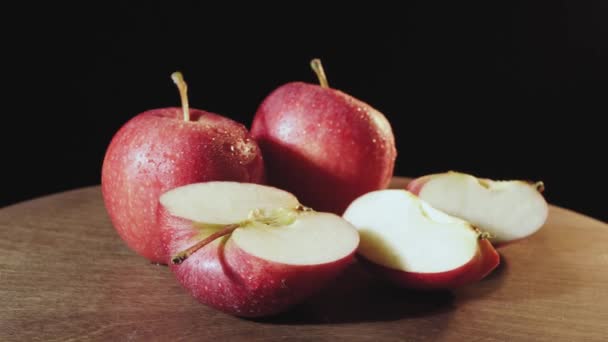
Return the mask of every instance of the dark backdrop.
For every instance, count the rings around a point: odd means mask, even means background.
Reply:
[[[370,103],[385,114],[392,123],[398,144],[397,175],[414,176],[453,169],[493,178],[520,178],[545,181],[549,201],[604,220],[608,219],[604,196],[606,192],[606,128],[601,122],[608,111],[608,45],[607,4],[600,2],[558,1],[503,5],[408,2],[402,8],[377,6],[356,7],[351,4],[334,10],[315,3],[291,4],[276,8],[246,7],[236,4],[225,10],[193,5],[127,5],[95,7],[32,7],[14,11],[15,24],[4,24],[4,85],[13,91],[4,92],[2,182],[0,206],[53,192],[99,183],[101,164],[105,149],[116,130],[129,119],[145,109],[178,105],[177,92],[168,75],[175,70],[182,70],[189,84],[191,105],[228,116],[249,126],[259,102],[274,88],[288,81],[317,81],[307,65],[311,57],[322,57],[331,85]]]

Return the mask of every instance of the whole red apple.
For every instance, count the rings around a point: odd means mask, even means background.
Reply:
[[[253,121],[251,133],[263,152],[269,184],[292,192],[306,205],[320,211],[329,211],[340,215],[355,198],[367,192],[387,187],[393,174],[396,151],[394,137],[390,124],[384,115],[369,105],[342,92],[328,87],[320,61],[315,59],[310,63],[321,81],[321,86],[299,82],[285,84],[271,93],[259,107]]]
[[[244,126],[226,117],[200,110],[189,108],[186,93],[186,85],[180,73],[174,73],[172,77],[180,89],[183,107],[156,109],[144,112],[129,120],[114,136],[106,152],[102,168],[102,194],[108,214],[116,230],[129,247],[139,254],[154,262],[164,263],[168,261],[163,248],[157,223],[158,199],[163,192],[182,185],[215,180],[231,180],[245,182],[264,182],[263,160],[260,150]]]

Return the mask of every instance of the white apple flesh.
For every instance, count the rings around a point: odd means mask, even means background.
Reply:
[[[358,198],[349,206],[344,214],[344,218],[359,229],[361,240],[357,253],[383,275],[399,285],[410,288],[423,289],[449,289],[465,285],[480,280],[493,270],[499,264],[499,256],[483,234],[465,221],[448,215],[432,207],[406,190],[381,190],[366,194]]]
[[[523,239],[537,232],[544,224],[548,215],[548,205],[541,193],[543,186],[542,182],[532,183],[518,180],[506,181],[498,181],[477,178],[471,175],[455,172],[448,172],[419,178],[408,184],[408,189],[436,208],[454,216],[464,219],[491,235],[490,239],[494,245],[499,246]]]
[[[160,220],[167,253],[173,256],[170,267],[180,283],[198,300],[214,308],[236,316],[251,317],[267,316],[284,311],[315,293],[336,277],[352,262],[359,242],[359,237],[355,228],[339,216],[327,213],[319,213],[303,207],[292,194],[272,187],[254,184],[230,182],[207,182],[180,187],[163,194],[160,199],[162,207]]]

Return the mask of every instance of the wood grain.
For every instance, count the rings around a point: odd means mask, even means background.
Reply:
[[[99,187],[91,187],[45,197],[0,209],[0,341],[74,341],[91,340],[114,341],[215,340],[280,341],[395,341],[460,340],[605,341],[608,335],[608,225],[565,209],[552,206],[546,226],[530,239],[501,249],[502,265],[486,279],[474,285],[451,292],[421,293],[394,288],[375,279],[356,264],[324,292],[291,311],[277,317],[260,320],[245,320],[223,314],[196,302],[177,284],[166,267],[153,265],[128,250],[114,231],[105,213]],[[406,179],[395,179],[393,186],[404,186]]]

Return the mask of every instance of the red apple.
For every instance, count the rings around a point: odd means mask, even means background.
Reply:
[[[449,214],[468,221],[475,226],[489,233],[491,242],[496,246],[502,246],[525,238],[537,232],[544,224],[548,216],[548,205],[541,193],[545,187],[542,182],[534,183],[520,180],[502,181],[477,178],[471,175],[455,172],[446,172],[418,178],[409,183],[407,188],[412,192],[435,207]]]
[[[263,152],[269,184],[285,189],[295,194],[301,202],[318,210],[342,214],[350,202],[366,192],[386,188],[393,174],[396,151],[394,137],[390,124],[384,115],[369,105],[338,90],[329,88],[320,62],[314,59],[311,63],[320,78],[321,86],[298,82],[285,84],[271,93],[260,105],[254,118],[251,131]]]
[[[487,234],[481,232],[465,221],[448,215],[435,209],[406,190],[382,190],[368,193],[355,200],[344,213],[344,218],[356,226],[360,233],[361,241],[358,252],[362,259],[381,275],[398,285],[409,288],[428,290],[435,289],[452,289],[478,281],[490,273],[499,263],[499,255],[487,239]]]
[[[359,238],[355,228],[336,214],[318,213],[301,206],[296,198],[288,192],[267,186],[254,184],[227,182],[208,182],[183,186],[167,192],[159,198],[162,205],[160,219],[164,240],[172,261],[170,268],[180,283],[199,301],[221,311],[238,316],[251,317],[266,316],[284,311],[315,293],[325,286],[353,261]]]
[[[187,99],[185,83],[178,72],[171,76],[180,88],[183,107],[157,109],[144,112],[129,120],[114,136],[106,152],[102,168],[102,194],[109,217],[118,233],[131,249],[153,262],[166,263],[167,257],[162,246],[157,220],[158,199],[161,194],[170,189],[190,183],[218,180],[230,180],[246,182],[262,182],[264,177],[263,162],[260,150],[244,126],[226,117],[196,109],[189,109]]]

